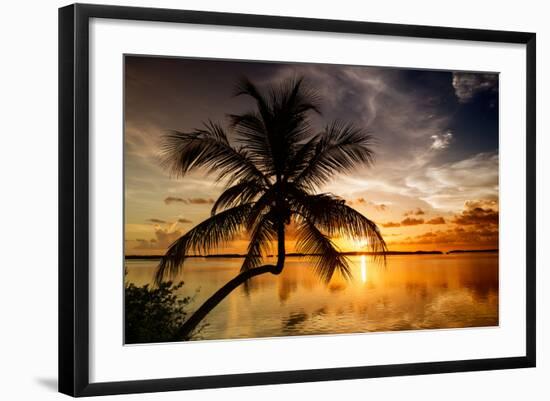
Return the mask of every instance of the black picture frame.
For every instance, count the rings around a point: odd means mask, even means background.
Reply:
[[[536,361],[536,335],[535,292],[536,268],[535,253],[536,217],[535,190],[536,70],[536,35],[531,33],[378,23],[194,11],[80,4],[59,8],[59,391],[72,396],[86,396],[242,386],[411,375],[535,367]],[[89,22],[91,18],[171,22],[211,25],[329,32],[524,44],[526,48],[526,147],[527,154],[526,233],[526,352],[525,356],[488,359],[462,360],[375,366],[360,366],[337,368],[254,373],[113,382],[90,383],[89,378],[89,181],[89,131],[89,80],[88,76],[89,46]]]

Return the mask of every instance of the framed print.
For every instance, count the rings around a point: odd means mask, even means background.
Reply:
[[[535,366],[535,33],[528,33],[191,11],[77,4],[59,9],[59,391],[74,396],[85,396],[531,367]]]

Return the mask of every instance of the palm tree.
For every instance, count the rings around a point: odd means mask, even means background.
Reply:
[[[366,239],[370,250],[385,259],[386,245],[376,224],[346,204],[344,200],[330,193],[314,193],[338,174],[348,172],[360,165],[371,166],[374,160],[372,146],[374,138],[362,129],[336,121],[328,124],[322,132],[314,133],[310,122],[310,116],[315,113],[320,114],[319,96],[305,84],[303,78],[288,80],[263,92],[245,77],[237,85],[236,96],[247,96],[254,101],[256,109],[243,114],[229,116],[232,141],[221,125],[211,122],[205,123],[204,128],[189,132],[171,131],[164,136],[162,147],[162,164],[175,176],[182,177],[192,170],[202,169],[215,176],[217,181],[225,183],[224,191],[213,205],[210,217],[190,230],[171,245],[158,265],[155,279],[158,284],[168,276],[176,275],[183,266],[187,255],[194,253],[204,254],[231,240],[244,231],[248,233],[250,240],[240,273],[209,298],[181,327],[177,338],[186,338],[212,309],[236,288],[253,277],[267,273],[280,274],[284,268],[285,254],[285,229],[291,223],[295,225],[296,250],[315,259],[314,270],[327,283],[336,272],[349,279],[351,275],[348,258],[341,254],[331,238],[338,236],[354,239]],[[270,253],[273,242],[277,244],[277,264],[263,264],[264,258]]]

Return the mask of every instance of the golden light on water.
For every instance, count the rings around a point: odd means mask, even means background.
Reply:
[[[379,268],[376,263],[371,263],[368,255],[350,256],[350,266],[353,270],[353,280],[345,281],[339,274],[328,287],[315,273],[315,259],[288,257],[281,275],[266,274],[255,277],[247,293],[242,287],[233,292],[209,314],[206,326],[198,339],[254,338],[290,335],[350,333],[381,331],[493,326],[498,325],[498,254],[455,254],[451,255],[418,255],[388,256],[388,268]],[[243,261],[238,258],[190,258],[185,267],[175,279],[186,283],[178,292],[179,297],[195,297],[188,307],[188,311],[194,311],[219,288],[221,283],[231,280],[240,270]],[[158,260],[127,260],[128,270],[126,281],[137,285],[152,284]],[[261,315],[261,325],[257,321]]]
[[[366,283],[367,279],[367,260],[366,255],[361,255],[360,260],[361,280],[364,283]]]

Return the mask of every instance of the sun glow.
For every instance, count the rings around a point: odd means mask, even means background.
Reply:
[[[361,239],[355,239],[357,240],[352,240],[351,244],[354,250],[355,249],[357,251],[364,251],[366,248],[368,244],[367,240]]]
[[[361,280],[364,283],[366,283],[367,279],[367,259],[366,255],[361,255],[360,260]]]

